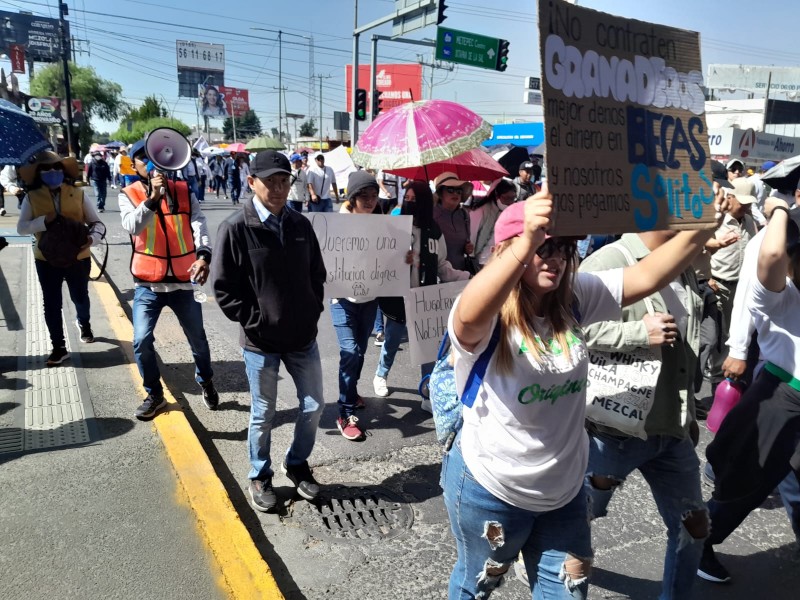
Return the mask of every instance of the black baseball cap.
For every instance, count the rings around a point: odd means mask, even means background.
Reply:
[[[265,178],[277,173],[284,173],[291,176],[291,166],[288,158],[282,153],[272,150],[266,150],[256,154],[251,168],[251,172],[254,177],[261,178]]]

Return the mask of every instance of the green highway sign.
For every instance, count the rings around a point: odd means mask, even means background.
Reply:
[[[439,26],[437,30],[436,59],[494,70],[498,69],[498,52],[500,43],[500,39]]]

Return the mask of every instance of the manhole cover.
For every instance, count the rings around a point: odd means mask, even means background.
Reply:
[[[398,495],[383,487],[360,484],[347,484],[322,488],[318,502],[313,503],[303,502],[295,505],[292,519],[311,533],[341,541],[362,541],[390,539],[409,529],[413,523],[413,511]]]

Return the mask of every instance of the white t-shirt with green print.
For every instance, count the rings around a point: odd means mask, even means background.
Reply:
[[[584,428],[585,404],[588,364],[588,352],[579,330],[568,335],[570,361],[552,338],[544,340],[550,352],[541,354],[539,363],[528,353],[529,341],[523,339],[519,331],[512,331],[508,338],[515,355],[512,374],[499,376],[495,368],[495,355],[491,360],[472,408],[465,408],[461,444],[464,460],[476,480],[496,497],[514,506],[533,511],[550,511],[564,506],[576,496],[582,485],[588,458],[588,437]],[[621,318],[622,268],[604,272],[576,274],[574,292],[582,325]],[[465,351],[451,332],[454,355],[454,372],[458,392],[462,394],[470,369],[489,343],[491,333],[471,352]],[[538,332],[544,331],[544,320],[535,324]],[[454,306],[448,326],[453,333]]]

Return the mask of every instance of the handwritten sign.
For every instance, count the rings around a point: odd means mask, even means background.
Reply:
[[[383,296],[402,296],[410,287],[410,267],[405,261],[411,242],[412,216],[363,215],[332,213],[314,213],[309,217],[317,236],[327,271],[325,296],[329,298],[348,297],[367,300]]]
[[[422,364],[435,361],[441,339],[447,328],[448,318],[456,299],[466,286],[469,281],[459,281],[436,285],[414,288],[407,291],[405,297],[406,322],[412,363],[417,364]]]
[[[693,229],[713,227],[714,215],[712,177],[704,112],[704,95],[698,33],[609,15],[560,0],[539,1],[539,12],[548,184],[555,200],[555,235],[634,232],[664,229]]]

